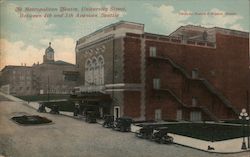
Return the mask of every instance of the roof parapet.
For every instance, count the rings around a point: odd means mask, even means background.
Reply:
[[[125,36],[127,32],[129,32],[139,34],[143,34],[144,32],[144,24],[137,23],[125,21],[120,21],[115,23],[114,23],[104,27],[88,35],[81,38],[77,41],[77,45],[86,44],[95,40],[102,38],[111,34],[114,34],[115,36],[116,37]]]

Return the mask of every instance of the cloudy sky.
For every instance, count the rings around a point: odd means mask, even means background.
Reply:
[[[74,50],[76,41],[81,37],[107,25],[121,20],[137,22],[145,24],[145,31],[153,33],[165,34],[167,35],[182,25],[191,24],[209,27],[217,26],[249,32],[249,0],[188,0],[125,0],[104,0],[100,1],[90,0],[73,0],[69,1],[63,0],[10,0],[0,0],[0,23],[1,27],[0,36],[0,70],[6,65],[20,65],[24,63],[31,65],[35,62],[42,62],[42,57],[50,40],[55,51],[55,60],[64,60],[68,62],[75,63],[75,54]],[[27,14],[39,14],[43,15],[46,13],[59,14],[63,14],[63,17],[35,18],[30,18],[20,17],[20,13]],[[29,12],[24,10],[28,7],[31,8],[57,8],[58,11],[48,12]],[[81,11],[82,8],[108,8],[109,11],[96,11],[92,12],[88,11]],[[85,14],[98,14],[98,17],[80,18],[75,17],[76,13]],[[77,8],[78,10],[74,12],[60,12],[60,7]],[[101,17],[101,13],[110,14],[118,14],[118,17]],[[126,8],[121,11],[110,11],[111,8]],[[65,17],[66,13],[73,13],[74,17]],[[18,9],[22,8],[21,13]],[[206,15],[203,13],[211,13]],[[213,13],[218,15],[211,15]]]

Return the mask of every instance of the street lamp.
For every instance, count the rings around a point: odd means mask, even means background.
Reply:
[[[239,119],[242,120],[243,135],[243,140],[241,149],[245,149],[243,150],[247,149],[245,139],[245,122],[249,120],[249,118],[248,113],[247,113],[245,108],[243,108],[240,114]]]

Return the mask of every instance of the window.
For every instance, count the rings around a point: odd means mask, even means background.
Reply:
[[[88,85],[92,83],[92,60],[90,59],[88,59],[85,64],[85,85]]]
[[[65,74],[64,79],[66,81],[77,81],[77,75],[71,74]]]
[[[150,47],[150,57],[156,57],[156,47]]]
[[[44,90],[40,89],[40,94],[44,94]]]
[[[197,111],[194,111],[190,112],[190,121],[201,121],[202,120],[201,116],[201,112]]]
[[[85,64],[85,83],[86,85],[90,85],[92,84],[97,85],[104,84],[104,59],[102,55],[99,55],[96,59],[96,57],[91,58],[93,59],[88,59],[86,63]]]
[[[192,72],[192,78],[194,79],[198,78],[198,70],[197,69],[193,69]]]
[[[160,89],[160,79],[158,78],[154,78],[153,81],[153,88],[156,89]]]
[[[197,98],[196,97],[192,97],[192,106],[197,106]]]
[[[95,57],[94,58],[92,64],[93,68],[92,66],[93,72],[93,81],[92,81],[94,84],[95,86],[97,83],[97,78],[98,70],[97,72],[98,67],[98,63]]]
[[[156,121],[160,121],[162,118],[161,119],[162,116],[161,109],[156,109],[155,112],[155,119]]]
[[[25,80],[25,77],[22,73],[20,76],[20,80],[22,81]]]
[[[98,71],[99,69],[99,79],[98,83],[102,85],[103,83],[104,85],[104,60],[103,56],[100,55],[98,58],[99,67]]]
[[[179,121],[182,120],[182,110],[178,109],[180,110],[177,110],[176,119],[177,120]]]

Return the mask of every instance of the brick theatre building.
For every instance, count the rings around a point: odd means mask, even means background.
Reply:
[[[242,108],[246,108],[246,92],[249,88],[249,33],[245,32],[215,27],[211,28],[190,25],[182,26],[169,35],[161,35],[144,32],[144,24],[121,21],[107,26],[79,39],[76,44],[76,66],[80,76],[78,84],[80,85],[74,89],[77,96],[76,102],[82,104],[87,104],[91,103],[97,105],[101,114],[114,114],[115,117],[126,116],[132,117],[136,120],[188,120],[192,121],[233,119],[237,118],[239,113]]]

